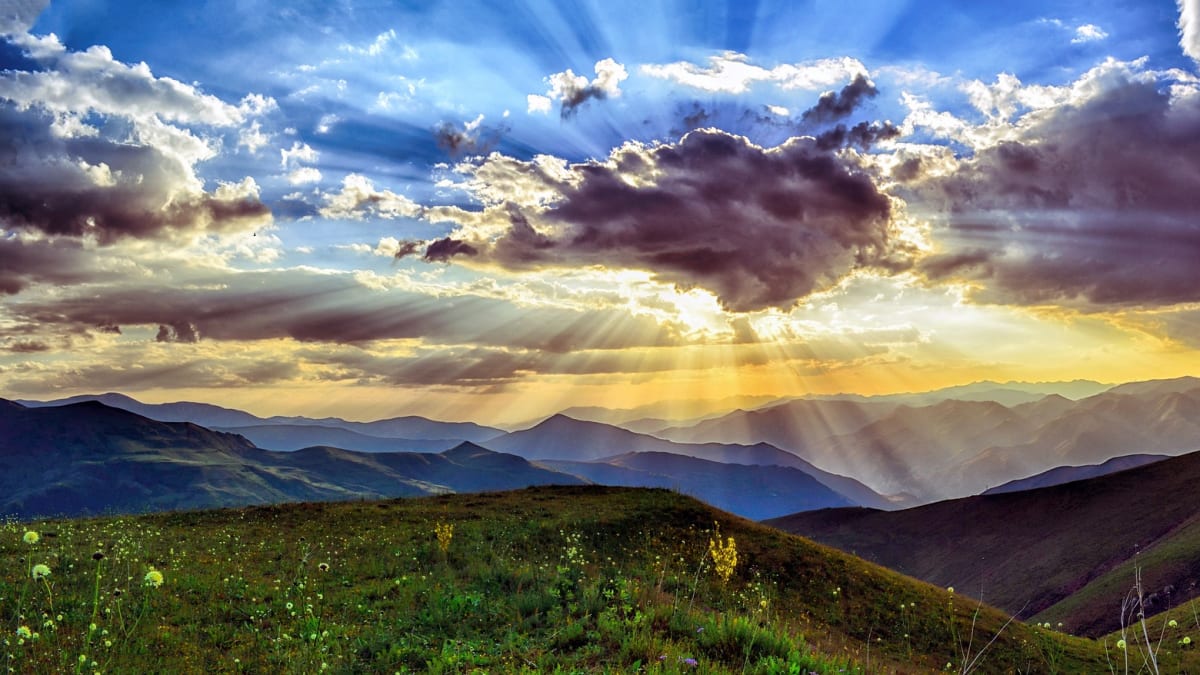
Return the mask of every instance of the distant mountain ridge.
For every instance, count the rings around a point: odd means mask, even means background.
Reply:
[[[189,422],[161,422],[95,401],[31,408],[0,399],[0,513],[20,517],[131,512],[302,501],[426,495],[446,492],[494,490],[549,484],[579,485],[587,481],[531,463],[512,455],[500,455],[466,442],[441,453],[359,453],[322,446],[290,452],[261,450],[243,436],[214,431]]]
[[[684,456],[727,464],[789,467],[812,477],[822,485],[836,492],[855,504],[886,508],[896,508],[906,503],[897,504],[854,479],[825,471],[796,455],[765,443],[749,445],[716,443],[687,444],[675,442],[601,423],[577,420],[560,413],[526,430],[513,432],[489,441],[487,445],[493,449],[519,455],[531,460],[548,460],[578,462],[607,462],[608,458],[636,453],[659,453]]]
[[[881,494],[911,493],[924,502],[979,493],[997,485],[1059,467],[1101,463],[1117,456],[1137,454],[1177,455],[1200,449],[1200,378],[1188,378],[1127,384],[1075,401],[1054,392],[1037,400],[1010,406],[991,401],[943,400],[932,405],[895,404],[884,401],[799,399],[751,411],[739,411],[689,427],[675,427],[654,432],[656,436],[682,442],[709,440],[736,443],[766,442],[795,454],[826,471],[856,478]]]
[[[800,469],[775,465],[771,466],[720,463],[679,454],[659,452],[636,452],[608,458],[601,462],[542,460],[541,463],[560,471],[577,475],[597,484],[628,487],[660,487],[673,489],[697,498],[713,506],[756,520],[780,516],[797,511],[853,505],[852,501]]]
[[[406,416],[366,422],[347,421],[340,418],[311,418],[299,416],[278,416],[263,418],[246,412],[205,403],[181,402],[158,404],[143,403],[123,394],[109,393],[98,395],[84,395],[49,401],[17,400],[19,404],[29,407],[59,406],[88,401],[98,401],[109,406],[133,412],[148,418],[165,422],[190,422],[210,428],[253,427],[268,425],[303,425],[335,427],[369,436],[418,440],[445,440],[482,442],[502,434],[502,430],[466,422],[441,422],[417,416]]]
[[[1116,457],[1100,464],[1080,466],[1070,466],[1058,467],[1027,478],[1017,479],[984,491],[982,495],[1002,494],[1046,487],[1102,476],[1166,459],[1167,455],[1138,454]]]

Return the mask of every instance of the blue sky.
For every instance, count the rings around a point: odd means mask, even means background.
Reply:
[[[0,149],[11,170],[0,177],[0,390],[27,397],[121,388],[157,399],[226,396],[266,412],[421,409],[430,414],[500,418],[631,396],[630,403],[688,394],[693,404],[723,396],[795,395],[809,391],[921,389],[980,378],[1113,380],[1195,373],[1200,280],[1192,269],[1200,246],[1187,177],[1196,169],[1187,141],[1197,120],[1197,4],[1184,2],[527,2],[507,3],[21,2],[0,26],[0,125],[16,140]]]

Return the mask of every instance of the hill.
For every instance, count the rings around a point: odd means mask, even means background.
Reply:
[[[237,434],[246,438],[259,447],[282,451],[292,451],[316,445],[331,446],[359,452],[436,452],[444,450],[459,442],[451,440],[434,440],[371,436],[342,428],[316,425],[266,424],[250,426],[228,427],[214,427],[214,430]]]
[[[343,500],[513,488],[547,483],[580,484],[581,479],[536,466],[516,456],[495,454],[473,445],[461,445],[441,453],[356,453],[324,446],[289,453],[262,450],[242,436],[214,431],[189,423],[162,423],[93,401],[31,409],[10,402],[0,408],[0,514],[21,517],[146,511],[315,500]]]
[[[89,672],[670,672],[751,673],[868,671],[915,673],[962,669],[996,635],[975,666],[980,672],[1100,672],[1108,669],[1104,645],[1016,622],[1005,626],[1006,614],[961,600],[958,596],[809,541],[743,520],[668,491],[558,486],[497,493],[372,502],[303,504],[0,526],[0,586],[26,589],[0,607],[0,622],[10,627],[9,667],[18,672],[68,672],[77,668],[80,654]],[[722,551],[736,552],[725,581],[717,575],[709,549],[718,532]],[[50,584],[29,583],[29,563],[48,566]],[[59,615],[53,627],[25,624],[20,616]],[[1166,668],[1194,669],[1185,652],[1164,660]],[[40,533],[36,541],[22,541],[25,530]]]
[[[854,505],[851,500],[826,486],[805,472],[790,467],[725,464],[671,453],[643,452],[622,455],[594,463],[542,460],[545,464],[562,472],[576,475],[596,483],[615,486],[669,488],[697,498],[711,505],[753,520],[760,520],[803,510]]]
[[[490,448],[519,455],[532,460],[552,460],[576,462],[598,462],[610,457],[635,453],[659,453],[684,456],[727,464],[788,467],[804,473],[846,498],[852,504],[884,508],[896,508],[892,502],[856,480],[822,470],[802,458],[766,443],[748,445],[717,443],[688,444],[674,442],[601,423],[578,420],[560,414],[553,416],[531,428],[507,434],[486,443]],[[669,484],[688,491],[687,482],[678,480]],[[640,485],[651,488],[659,483]]]
[[[865,509],[835,509],[796,514],[768,522],[774,526],[821,541],[931,583],[966,589],[1011,612],[1023,607],[1038,616],[1062,621],[1070,631],[1086,635],[1101,635],[1117,628],[1119,603],[1133,579],[1133,566],[1139,565],[1154,596],[1147,608],[1159,612],[1194,597],[1200,584],[1200,522],[1191,496],[1200,477],[1200,453],[1192,453],[1104,476],[1027,491],[962,498],[894,512]]]

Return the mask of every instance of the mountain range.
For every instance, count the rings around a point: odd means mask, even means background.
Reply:
[[[501,455],[466,442],[440,453],[357,453],[329,447],[313,447],[290,453],[261,450],[243,436],[213,431],[189,422],[160,422],[94,401],[38,408],[0,400],[0,513],[26,519],[39,516],[130,512],[319,500],[344,500],[503,489],[548,484],[584,484],[582,479],[543,467],[512,455]]]
[[[1179,455],[1200,448],[1200,378],[1186,378],[1122,385],[1075,401],[1053,392],[1034,401],[1009,406],[993,401],[944,400],[934,404],[917,406],[872,400],[796,400],[750,411],[738,411],[688,427],[673,427],[655,432],[656,436],[681,442],[714,441],[729,443],[766,442],[797,455],[827,471],[857,479],[883,495],[909,494],[922,503],[976,494],[995,486],[1059,467],[1102,463],[1115,457],[1137,454]]]
[[[195,508],[305,500],[339,500],[504,489],[546,484],[580,484],[607,478],[617,485],[673,488],[753,519],[780,516],[800,509],[850,505],[891,506],[890,502],[854,480],[820,471],[800,458],[770,446],[682,445],[603,425],[556,416],[531,429],[491,440],[500,453],[468,441],[417,440],[368,436],[337,427],[272,423],[214,431],[190,422],[161,422],[93,400],[33,407],[6,401],[0,411],[0,482],[0,513],[25,516]],[[174,412],[194,410],[228,421],[236,411],[212,411],[177,403]],[[344,441],[355,449],[330,446]]]

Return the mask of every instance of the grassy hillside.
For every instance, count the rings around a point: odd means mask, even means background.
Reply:
[[[377,502],[306,504],[120,518],[5,525],[0,531],[0,619],[7,639],[6,666],[17,672],[751,672],[759,673],[959,671],[996,633],[1000,635],[975,665],[980,672],[1097,672],[1108,668],[1102,644],[1016,623],[1002,629],[1007,616],[955,595],[791,535],[734,517],[669,491],[589,487],[561,487]],[[714,538],[737,555],[726,581],[709,550]],[[26,530],[41,534],[33,544],[22,540]]]
[[[1061,621],[1073,632],[1089,635],[1105,634],[1117,627],[1119,602],[1133,579],[1133,566],[1141,566],[1150,591],[1160,591],[1147,610],[1160,611],[1196,596],[1200,583],[1200,529],[1193,497],[1196,481],[1200,479],[1200,453],[1194,453],[1095,478],[1028,491],[963,498],[895,512],[860,509],[837,509],[797,514],[769,522],[791,532],[802,534],[935,584],[956,585],[1012,612],[1024,606],[1040,620]]]

